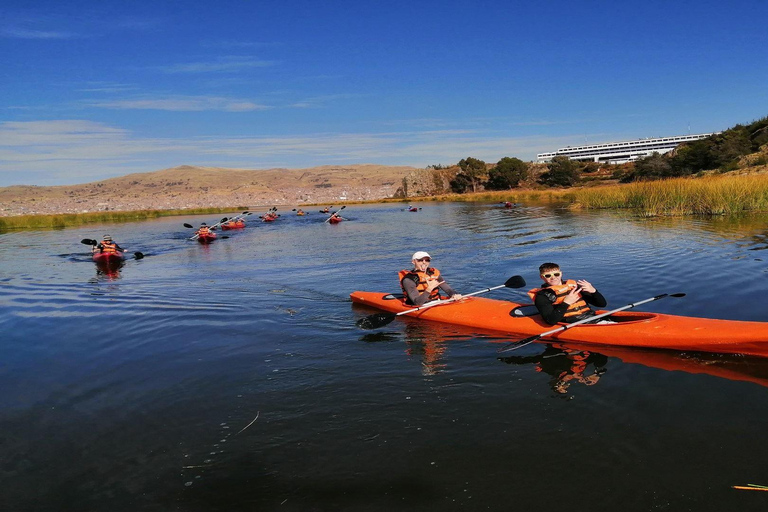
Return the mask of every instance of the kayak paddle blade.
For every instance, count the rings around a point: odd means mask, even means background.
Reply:
[[[683,297],[687,294],[684,293],[673,293],[675,294],[671,294],[668,296],[678,298]]]
[[[396,315],[387,313],[380,313],[378,314],[370,315],[360,320],[356,323],[359,328],[366,329],[376,329],[384,326],[390,323],[395,319]]]
[[[525,287],[526,283],[523,277],[519,275],[516,275],[511,277],[505,282],[504,286],[510,288],[518,288]]]
[[[144,254],[143,253],[136,251],[138,252],[134,252],[134,258],[137,260],[143,259],[144,258]]]
[[[88,239],[82,239],[81,242],[82,244],[94,246],[98,245],[98,243],[96,240]]]
[[[187,223],[184,223],[183,226],[187,228],[193,228],[193,226]]]

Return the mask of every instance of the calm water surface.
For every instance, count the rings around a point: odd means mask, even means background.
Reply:
[[[417,213],[404,212],[401,205],[349,206],[344,215],[351,220],[332,227],[317,213],[301,218],[286,211],[276,223],[256,223],[207,247],[188,240],[184,222],[216,221],[213,217],[180,218],[54,231],[0,234],[0,509],[11,511],[137,511],[474,510],[711,511],[768,509],[768,493],[732,490],[730,485],[768,484],[765,433],[768,422],[768,359],[623,349],[589,353],[577,348],[532,344],[500,360],[497,353],[503,335],[402,318],[377,331],[360,331],[354,321],[375,311],[350,304],[352,290],[397,291],[397,271],[408,266],[411,253],[426,249],[454,288],[466,293],[501,284],[513,274],[522,274],[533,288],[540,262],[556,261],[569,277],[590,279],[615,307],[663,293],[687,292],[686,298],[656,301],[644,310],[693,316],[768,321],[764,297],[768,278],[768,217],[733,220],[646,220],[608,213],[576,213],[552,207],[522,206],[509,210],[486,204],[429,204]],[[145,257],[106,274],[95,266],[81,240],[106,234]],[[497,290],[489,296],[520,301],[525,291]]]

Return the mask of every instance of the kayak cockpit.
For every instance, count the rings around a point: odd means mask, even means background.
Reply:
[[[645,322],[656,319],[658,317],[655,313],[633,312],[618,312],[606,318],[617,323],[624,324],[636,322]],[[510,311],[509,315],[514,318],[533,317],[539,316],[539,312],[534,304],[526,304],[517,306]],[[562,322],[557,325],[569,325]],[[609,324],[598,324],[602,326],[611,325]],[[598,315],[605,311],[597,311]],[[583,325],[597,325],[588,323]]]

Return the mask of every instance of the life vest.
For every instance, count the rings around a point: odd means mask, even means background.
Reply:
[[[209,227],[205,226],[201,227],[197,230],[198,237],[210,235],[211,232]]]
[[[555,305],[563,303],[565,296],[569,294],[571,290],[578,286],[575,280],[568,280],[561,285],[546,286],[528,291],[528,296],[535,301],[536,294],[543,290],[549,290],[555,293],[556,296]],[[591,310],[589,306],[579,294],[579,300],[570,305],[563,316],[566,322],[573,321],[575,317],[581,316],[586,312]]]
[[[106,241],[102,241],[100,245],[101,245],[101,252],[104,253],[116,253],[117,251],[116,245],[114,242]]]
[[[402,283],[406,278],[414,280],[417,284],[417,290],[421,295],[428,287],[428,279],[439,279],[440,275],[440,270],[430,267],[423,272],[414,269],[406,270],[401,270],[398,274],[401,286],[405,294],[405,289]],[[436,300],[440,298],[440,293],[439,288],[435,288],[431,293],[428,300]],[[410,303],[407,298],[406,296],[406,302]]]

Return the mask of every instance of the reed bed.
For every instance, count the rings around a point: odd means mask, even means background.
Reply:
[[[701,178],[680,178],[649,182],[640,182],[629,184],[586,189],[575,191],[572,204],[573,208],[598,209],[635,209],[641,216],[725,215],[749,212],[761,212],[768,211],[768,174],[740,176],[709,176]]]
[[[204,208],[181,210],[145,210],[120,212],[122,211],[109,211],[72,214],[38,215],[30,215],[6,217],[0,217],[0,231],[31,229],[54,229],[98,223],[129,222],[169,216],[208,214],[214,214],[245,210],[245,207],[230,207],[226,208]]]

